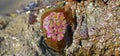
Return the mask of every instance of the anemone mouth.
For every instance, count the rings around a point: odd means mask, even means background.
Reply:
[[[52,38],[50,39],[60,41],[64,38],[65,31],[67,26],[67,21],[66,23],[65,17],[63,13],[64,12],[51,12],[49,15],[44,18],[43,23],[43,27],[46,31],[47,34],[46,34],[48,38]]]

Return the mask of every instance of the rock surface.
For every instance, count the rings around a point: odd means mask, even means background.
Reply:
[[[103,3],[103,1],[97,1],[93,2],[89,1],[84,1],[84,5],[85,3],[84,7],[82,2],[78,3],[77,4],[77,11],[76,9],[77,17],[77,24],[78,24],[76,28],[76,32],[75,30],[74,35],[73,39],[74,37],[73,44],[72,43],[71,47],[68,48],[67,52],[70,54],[67,55],[71,55],[70,53],[75,53],[75,54],[73,55],[80,56],[102,56],[100,55],[105,56],[113,56],[111,55],[119,56],[120,54],[120,49],[119,51],[120,45],[120,26],[119,28],[120,24],[120,19],[119,15],[120,17],[119,11],[120,13],[120,5],[119,7],[120,3],[119,4],[120,0],[108,0],[107,4]],[[83,32],[81,35],[81,31],[85,31],[84,30],[88,31],[88,33],[89,39],[86,39],[85,41],[84,37],[86,37],[85,33],[87,32]],[[85,23],[81,21],[82,19],[86,20],[87,18],[87,22]],[[87,29],[86,30],[85,25],[87,25]],[[76,49],[78,48],[79,50]],[[85,28],[82,28],[83,27]],[[75,52],[78,52],[76,53]]]
[[[84,5],[85,4],[83,7],[83,1],[79,2],[77,2],[76,17],[77,15],[77,26],[74,32],[73,39],[74,39],[72,45],[64,50],[66,50],[66,56],[68,55],[73,56],[73,55],[80,56],[116,56],[120,56],[120,0],[107,0],[109,1],[105,2],[106,4],[103,3],[103,1],[94,1],[96,2],[88,1],[84,1]],[[49,50],[44,49],[45,50],[41,49],[45,47],[39,44],[43,42],[40,42],[41,37],[43,34],[41,30],[41,22],[39,21],[34,24],[30,25],[29,26],[28,19],[28,15],[23,13],[23,14],[18,15],[14,17],[4,16],[0,16],[0,56],[48,56],[46,55],[51,56],[54,54],[58,55],[60,54],[55,53],[48,49]],[[38,20],[42,19],[41,18],[41,14],[43,14],[44,13],[40,13],[38,17]],[[80,20],[83,19],[87,20],[87,22],[83,21]],[[49,51],[51,51],[52,54],[51,55]],[[86,39],[87,37],[89,39]],[[84,38],[85,36],[86,38]],[[87,33],[89,34],[86,34]]]
[[[33,56],[42,55],[40,50],[38,46],[39,46],[38,41],[39,43],[40,38],[39,34],[40,35],[39,31],[40,33],[39,29],[40,31],[39,26],[39,24],[31,25],[28,24],[28,15],[24,14],[22,14],[22,15],[14,17],[15,18],[11,17],[6,17],[8,18],[4,17],[1,17],[1,20],[10,20],[6,22],[8,23],[7,25],[4,29],[0,30],[0,56]]]

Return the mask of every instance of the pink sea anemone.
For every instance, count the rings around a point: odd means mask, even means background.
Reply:
[[[51,12],[49,15],[44,18],[43,23],[43,27],[44,27],[46,31],[47,37],[53,39],[51,40],[55,40],[59,41],[63,39],[64,37],[65,31],[67,26],[67,22],[66,22],[64,14],[61,12],[55,13],[57,12]]]

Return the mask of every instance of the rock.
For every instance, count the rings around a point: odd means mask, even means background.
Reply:
[[[7,20],[1,17],[0,20],[0,30],[5,29],[8,23]]]
[[[73,42],[72,44],[78,43],[80,44],[75,45],[76,47],[77,47],[81,46],[82,47],[78,49],[80,50],[75,52],[71,51],[67,52],[70,53],[74,53],[70,55],[74,55],[76,53],[77,56],[88,56],[90,55],[95,56],[93,55],[98,56],[100,55],[105,56],[117,55],[119,56],[120,54],[118,54],[119,51],[117,50],[119,49],[118,46],[120,46],[119,43],[120,38],[119,40],[118,38],[120,37],[119,30],[120,29],[118,21],[119,22],[120,20],[119,19],[120,17],[118,16],[119,14],[119,10],[120,6],[118,6],[118,2],[120,2],[120,1],[114,1],[113,3],[113,0],[107,0],[107,3],[106,1],[93,1],[95,2],[87,1],[85,2],[84,0],[83,2],[88,3],[88,4],[83,5],[82,2],[78,2],[77,3],[77,8],[76,12],[77,18],[77,27],[74,33]],[[78,33],[82,31],[83,30],[79,30],[77,29],[81,29],[79,28],[83,26],[79,24],[81,21],[80,19],[83,14],[86,14],[87,23],[88,33],[89,39],[85,39],[85,40],[80,39],[81,37]],[[74,45],[72,45],[67,49],[65,50],[76,50],[76,48],[70,48],[74,46]],[[116,52],[114,52],[115,50],[116,48]],[[106,3],[104,4],[103,2],[104,2]]]
[[[23,14],[19,16],[17,16],[11,19],[11,21],[10,21],[6,21],[10,19],[9,18],[8,16],[8,19],[4,19],[5,20],[6,20],[5,22],[7,23],[9,22],[4,30],[0,31],[0,36],[4,36],[2,37],[0,37],[0,56],[3,55],[1,56],[8,55],[6,56],[12,55],[19,56],[23,55],[21,56],[30,56],[43,55],[41,54],[40,53],[41,52],[38,46],[37,45],[39,41],[38,35],[41,33],[36,32],[40,30],[38,28],[35,30],[30,30],[35,26],[27,27],[29,26],[28,23],[28,17],[27,19],[28,15]],[[35,43],[34,45],[31,43]],[[39,55],[38,53],[39,52]]]
[[[120,18],[120,7],[119,0],[113,1],[115,0],[104,0],[105,4],[104,5],[103,1],[94,0],[94,3],[92,0],[88,1],[88,0],[87,1],[83,1],[77,2],[77,8],[76,12],[77,18],[77,28],[74,29],[73,36],[72,36],[72,34],[67,38],[71,37],[71,36],[73,37],[70,40],[73,38],[73,41],[69,41],[67,39],[68,43],[69,43],[73,42],[63,50],[65,50],[65,54],[66,56],[68,55],[75,56],[73,55],[80,56],[120,56]],[[44,12],[42,11],[39,14],[37,18],[37,22],[31,25],[29,24],[28,19],[28,15],[27,15],[24,13],[14,16],[16,17],[12,17],[4,16],[0,17],[0,56],[50,56],[61,55],[51,49],[43,42],[45,41],[43,38],[43,41],[41,36],[44,36],[43,30],[40,28],[42,28],[41,21],[42,23],[41,15],[44,14],[45,11],[49,11],[43,8],[42,9],[42,10],[44,9]],[[88,33],[89,39],[80,39],[83,37],[78,33],[82,33],[84,37],[86,33],[86,32]],[[83,23],[80,19],[84,15],[87,20],[88,21]],[[44,3],[48,3],[47,5],[49,5],[48,1],[46,0],[45,1]],[[83,30],[87,28],[88,30],[89,31],[85,31]],[[84,3],[85,2],[85,6],[83,5]],[[74,27],[73,25],[70,26]],[[77,30],[80,29],[79,31]],[[68,33],[70,34],[69,31]],[[42,1],[44,0],[40,0]],[[46,6],[46,4],[44,5]],[[54,9],[53,7],[52,9]],[[69,20],[68,22],[70,22]]]

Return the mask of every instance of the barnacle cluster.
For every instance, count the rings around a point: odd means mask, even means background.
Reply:
[[[45,28],[47,37],[52,39],[53,40],[61,41],[64,37],[65,32],[67,25],[67,21],[66,23],[65,17],[63,13],[64,12],[57,12],[59,13],[53,12],[52,11],[49,15],[44,18],[43,23],[43,27]]]

